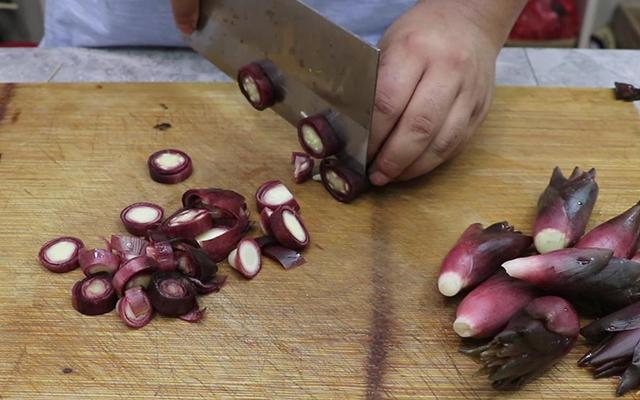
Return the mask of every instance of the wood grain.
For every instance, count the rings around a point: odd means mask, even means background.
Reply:
[[[178,208],[181,193],[189,187],[229,187],[249,196],[265,180],[279,178],[290,182],[289,153],[297,148],[293,129],[270,112],[253,113],[231,84],[142,84],[3,86],[5,117],[0,124],[0,269],[0,398],[205,398],[272,399],[329,398],[547,399],[611,398],[616,380],[595,381],[574,363],[586,349],[582,341],[564,361],[518,393],[495,393],[483,378],[472,376],[478,365],[456,351],[461,343],[450,328],[457,301],[447,301],[437,294],[435,283],[440,260],[464,228],[472,222],[490,223],[506,219],[530,233],[537,197],[546,184],[553,167],[597,167],[601,193],[591,224],[615,215],[640,199],[640,123],[632,105],[613,101],[611,91],[499,88],[490,116],[467,150],[457,159],[423,180],[373,191],[349,207],[333,202],[319,185],[312,183],[293,187],[314,241],[305,267],[286,272],[268,261],[257,279],[248,283],[223,266],[230,279],[221,293],[202,298],[208,314],[200,326],[159,317],[139,332],[127,329],[113,313],[98,318],[81,316],[71,308],[69,291],[80,271],[58,276],[43,270],[35,260],[41,243],[58,235],[78,235],[89,246],[101,246],[100,236],[123,231],[117,216],[123,207],[137,201],[155,201],[170,210]],[[179,147],[192,155],[196,172],[187,182],[170,187],[150,181],[145,164],[148,154],[166,147]],[[152,129],[159,122],[170,122],[173,127],[165,132]]]

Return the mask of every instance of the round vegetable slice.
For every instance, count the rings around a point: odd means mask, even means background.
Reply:
[[[162,221],[164,214],[163,208],[156,204],[144,202],[141,202],[130,205],[121,211],[120,218],[127,231],[132,234],[138,236],[146,236],[149,230],[152,230],[158,227]]]
[[[139,287],[134,287],[126,290],[123,297],[118,300],[116,307],[121,320],[128,326],[132,328],[137,329],[144,327],[153,319],[154,311],[150,301],[143,289]]]
[[[111,311],[115,308],[117,300],[117,295],[113,288],[111,279],[108,274],[99,274],[84,278],[84,279],[75,283],[72,289],[72,306],[79,312],[86,315],[98,315],[107,313]]]
[[[120,264],[120,258],[110,251],[103,249],[80,249],[78,256],[78,261],[82,270],[86,276],[94,275],[100,273],[104,273],[113,274],[118,268]]]
[[[229,254],[228,261],[230,265],[247,279],[252,279],[260,272],[262,264],[261,259],[261,250],[259,244],[253,239],[244,239],[239,242],[238,247]]]
[[[176,269],[177,265],[176,259],[174,255],[173,249],[171,243],[167,241],[157,241],[159,242],[154,242],[146,247],[146,256],[156,261],[159,269],[164,270],[172,270]]]
[[[237,79],[241,92],[254,108],[261,111],[274,105],[276,100],[276,95],[275,86],[260,64],[256,63],[252,63],[242,67],[238,73]]]
[[[348,203],[352,201],[367,189],[369,184],[367,178],[357,173],[336,159],[327,158],[323,160],[321,164],[320,169],[323,184],[329,193],[337,200],[341,202]]]
[[[140,257],[133,258],[124,263],[117,272],[113,275],[113,285],[116,291],[120,295],[122,295],[126,289],[138,286],[147,287],[149,284],[150,276],[158,269],[156,261],[146,256],[138,256]]]
[[[258,211],[262,211],[266,207],[274,210],[282,205],[286,205],[299,211],[300,207],[290,191],[283,182],[276,180],[263,183],[258,189],[255,196],[257,205]]]
[[[209,211],[201,208],[184,208],[179,210],[168,218],[163,224],[161,230],[171,237],[187,238],[192,239],[213,227],[214,221]]]
[[[60,237],[46,242],[40,249],[38,258],[40,263],[48,270],[57,273],[61,273],[68,272],[78,267],[78,258],[79,250],[83,248],[84,244],[81,240],[74,237]]]
[[[189,178],[193,171],[192,162],[191,158],[184,152],[176,149],[166,149],[153,153],[148,160],[148,166],[151,178],[156,182],[168,184],[173,184],[181,182]]]
[[[196,289],[189,279],[177,272],[158,271],[153,275],[149,286],[147,292],[152,305],[157,312],[163,315],[171,317],[178,317],[188,313],[197,307],[196,298]]]
[[[317,115],[304,118],[298,124],[298,139],[304,151],[308,154],[316,158],[321,159],[337,154],[341,149],[341,144],[335,131],[325,116],[321,115]]]
[[[307,247],[310,241],[309,234],[302,220],[296,210],[288,206],[282,206],[275,210],[270,219],[270,227],[274,237],[284,247],[295,250],[301,250]]]

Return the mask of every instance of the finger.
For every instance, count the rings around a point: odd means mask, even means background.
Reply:
[[[399,119],[407,105],[424,71],[423,62],[418,59],[417,52],[410,52],[405,45],[393,45],[382,52],[378,75],[372,122],[372,129],[368,151],[368,161],[373,158]]]
[[[404,170],[397,180],[409,180],[425,174],[431,171],[449,159],[460,150],[469,139],[480,123],[470,124],[470,120],[474,109],[474,106],[466,101],[458,100],[454,105],[449,115],[440,132],[434,139],[427,149],[414,163]]]
[[[172,0],[172,4],[176,25],[183,34],[190,34],[194,32],[197,26],[199,11],[199,0]]]
[[[408,167],[424,152],[443,126],[459,92],[460,82],[451,82],[451,77],[447,70],[434,68],[427,71],[420,82],[402,116],[378,154],[370,171],[370,180],[375,185],[384,185],[398,177]]]

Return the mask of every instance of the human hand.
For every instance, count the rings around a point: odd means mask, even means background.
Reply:
[[[199,14],[199,0],[172,0],[172,4],[176,25],[182,33],[188,35],[194,32],[197,26]]]
[[[495,64],[497,56],[515,19],[524,2],[509,0],[514,10],[508,14],[503,11],[485,12],[493,2],[444,0],[431,0],[421,2],[397,20],[387,31],[380,42],[381,57],[368,158],[373,161],[370,170],[370,180],[375,185],[384,185],[392,181],[408,180],[426,174],[458,153],[483,121],[490,105],[494,88]],[[505,8],[507,0],[494,1],[498,7]],[[468,5],[473,3],[483,4],[481,8]]]

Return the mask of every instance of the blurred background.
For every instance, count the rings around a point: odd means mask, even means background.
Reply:
[[[522,47],[550,47],[611,48],[640,49],[640,0],[530,0],[512,33],[508,45]],[[43,14],[47,0],[0,0],[0,47],[22,47],[37,46],[43,34]]]

